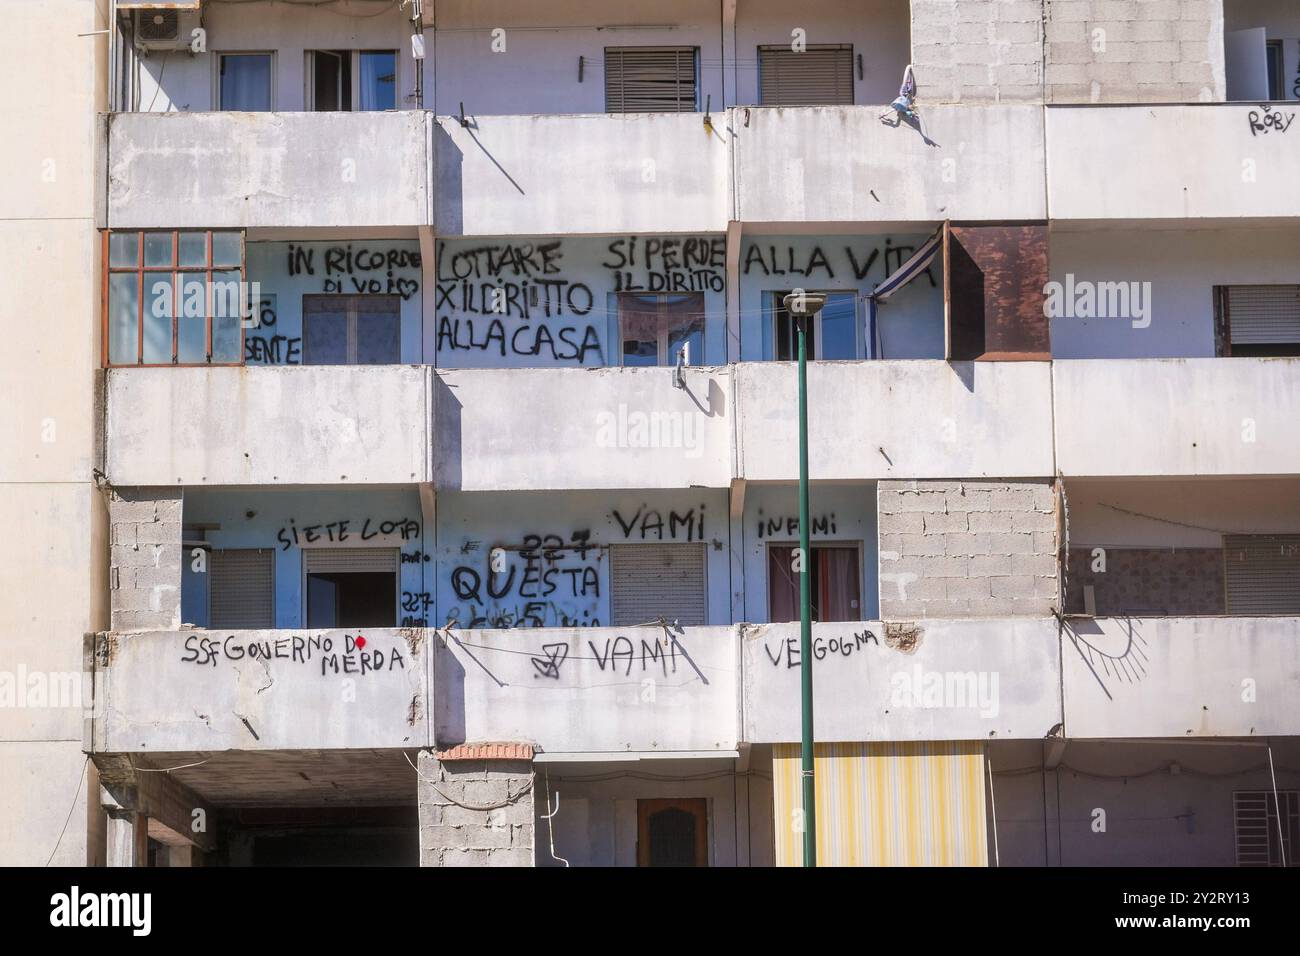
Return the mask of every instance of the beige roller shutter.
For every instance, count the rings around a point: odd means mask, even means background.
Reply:
[[[209,589],[209,627],[216,629],[257,629],[274,627],[274,551],[270,549],[218,549],[211,551],[208,557]]]
[[[393,548],[305,548],[303,552],[306,573],[396,573],[398,568],[398,550]]]
[[[796,52],[788,46],[759,46],[760,104],[767,106],[852,105],[854,101],[853,74],[853,49],[851,45],[820,45],[807,47],[803,52]]]
[[[1225,535],[1224,552],[1227,613],[1231,615],[1300,615],[1300,535]]]
[[[1300,344],[1300,285],[1251,285],[1247,286],[1228,286],[1227,301],[1231,342],[1236,345]]]
[[[696,50],[691,47],[628,47],[624,48],[605,48],[605,77],[606,111],[614,113],[658,112],[694,112],[697,108],[696,83]]]
[[[638,544],[611,546],[611,625],[630,626],[648,623],[661,618],[684,625],[704,625],[707,619],[705,571],[705,546],[701,544]]]

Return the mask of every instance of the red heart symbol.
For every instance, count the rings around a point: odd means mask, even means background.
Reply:
[[[366,639],[362,636],[358,636],[356,639],[356,646],[359,648],[364,648],[366,644]]]

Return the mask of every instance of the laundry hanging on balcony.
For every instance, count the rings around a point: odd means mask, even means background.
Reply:
[[[918,275],[925,270],[942,247],[944,230],[942,226],[918,248],[912,256],[873,290],[864,296],[868,305],[868,323],[867,330],[871,351],[870,358],[884,358],[877,317],[878,306],[887,302],[898,291],[907,285]]]

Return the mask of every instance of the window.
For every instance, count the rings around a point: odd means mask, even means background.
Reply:
[[[858,547],[830,546],[813,546],[809,568],[811,575],[812,619],[819,622],[854,621],[861,619],[859,552]],[[800,620],[800,575],[794,571],[793,558],[796,545],[768,545],[768,562],[769,621],[774,623]]]
[[[306,54],[307,104],[309,109],[317,111],[365,111],[392,110],[397,108],[397,81],[398,57],[396,51],[308,50]]]
[[[638,867],[708,867],[707,822],[707,801],[704,797],[683,799],[660,799],[638,800],[638,838],[637,849]]]
[[[209,590],[208,627],[215,629],[254,629],[274,627],[274,551],[270,549],[213,549],[208,556]]]
[[[705,548],[703,544],[631,544],[611,546],[611,625],[616,626],[635,626],[659,620],[674,621],[683,626],[704,625],[707,621],[705,566]]]
[[[304,295],[303,300],[303,365],[359,365],[396,364],[400,362],[400,297],[396,295]]]
[[[218,55],[219,73],[218,91],[219,95],[218,109],[230,111],[268,111],[272,109],[273,97],[273,86],[272,53],[227,53]]]
[[[397,626],[397,609],[398,551],[390,548],[309,548],[303,550],[305,579],[306,623],[308,628],[392,627]]]
[[[1282,40],[1268,40],[1266,46],[1267,87],[1270,101],[1278,101],[1286,99],[1284,88],[1283,45]]]
[[[1300,866],[1295,854],[1300,847],[1300,791],[1264,791],[1235,791],[1233,796],[1236,866],[1243,867],[1282,866],[1284,861],[1288,867]],[[1282,807],[1282,818],[1279,824],[1278,805]]]
[[[1216,334],[1220,356],[1300,356],[1300,285],[1241,285],[1215,287]]]
[[[851,45],[810,45],[802,52],[795,52],[789,45],[763,46],[758,47],[760,103],[766,106],[848,105],[854,104],[853,49]]]
[[[622,362],[623,366],[653,366],[676,365],[678,350],[687,346],[687,364],[701,364],[703,357],[704,324],[704,298],[702,294],[664,295],[646,295],[625,293],[618,296]]]
[[[316,111],[347,111],[352,109],[352,76],[350,51],[307,51],[309,80],[309,107]]]
[[[1300,534],[1279,535],[1225,535],[1224,540],[1224,555],[1227,615],[1300,615]]]
[[[807,353],[810,360],[842,360],[859,358],[857,326],[857,294],[850,292],[827,293],[826,305],[814,316],[808,330]],[[797,323],[784,307],[783,300],[787,292],[772,292],[771,307],[775,328],[775,359],[781,361],[798,361]]]
[[[363,111],[392,110],[397,106],[396,87],[397,57],[396,51],[360,51],[359,85],[359,109]]]
[[[696,49],[689,47],[626,47],[605,49],[605,75],[606,111],[613,113],[661,112],[694,112],[697,108],[697,84]]]
[[[242,360],[245,301],[243,234],[237,231],[135,231],[104,233],[104,254],[106,262],[104,359],[106,365],[155,365],[240,364]]]

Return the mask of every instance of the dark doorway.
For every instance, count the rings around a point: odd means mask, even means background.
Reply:
[[[330,573],[308,573],[307,578],[307,628],[396,627],[396,575],[391,572],[334,572]]]
[[[653,867],[708,867],[707,830],[707,801],[703,798],[682,799],[651,799],[638,801],[638,866]]]

